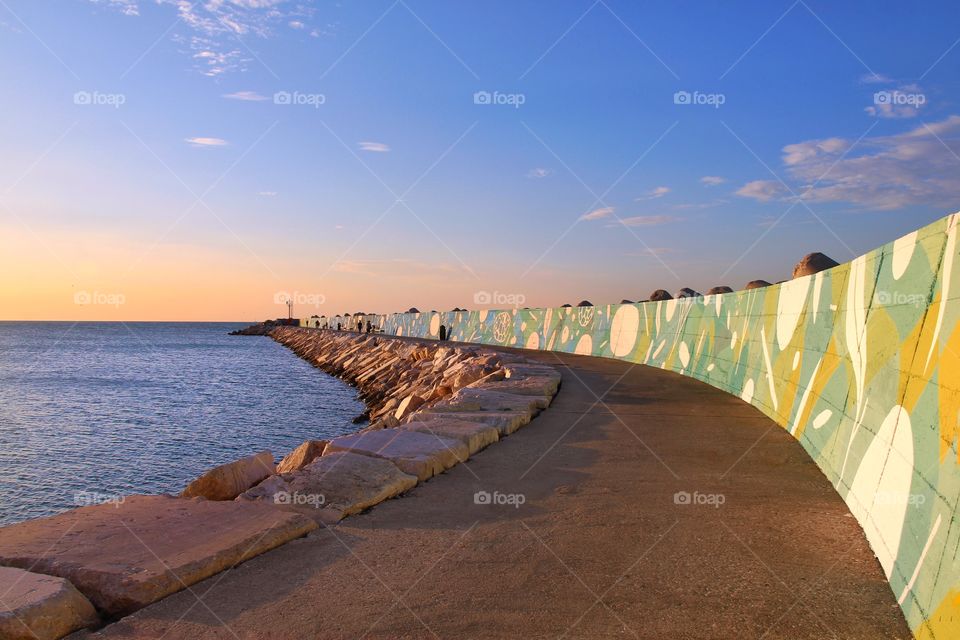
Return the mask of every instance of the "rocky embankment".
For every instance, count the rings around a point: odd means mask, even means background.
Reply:
[[[371,423],[358,433],[327,440],[307,440],[276,465],[271,452],[263,452],[214,468],[190,483],[179,496],[132,496],[0,528],[0,586],[7,592],[0,604],[0,639],[54,639],[80,628],[95,627],[128,614],[268,550],[392,498],[441,473],[525,425],[550,404],[561,381],[557,370],[513,355],[482,348],[278,325],[270,327],[270,336],[325,371],[356,385],[368,406]],[[252,326],[245,335],[258,335],[269,323]]]

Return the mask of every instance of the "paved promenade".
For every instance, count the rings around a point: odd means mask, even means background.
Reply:
[[[680,375],[611,360],[559,354],[523,352],[562,370],[563,386],[553,405],[526,427],[441,476],[332,529],[322,529],[185,590],[84,638],[256,639],[351,638],[910,638],[904,619],[856,520],[804,451],[783,429],[737,398]]]

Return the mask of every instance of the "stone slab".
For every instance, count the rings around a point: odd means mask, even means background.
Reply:
[[[328,441],[326,440],[307,440],[284,457],[276,467],[276,474],[286,473],[298,470],[306,466],[321,455]]]
[[[489,445],[499,440],[499,429],[496,425],[453,418],[444,420],[435,420],[424,422],[415,420],[397,428],[403,430],[415,431],[432,435],[458,440],[467,446],[469,454],[472,455]]]
[[[176,498],[168,496],[129,496],[122,503],[97,505],[75,509],[59,515],[27,521],[0,529],[0,565],[14,566],[67,579],[101,611],[110,616],[127,614],[197,582],[315,529],[318,524],[307,518],[260,505]]]
[[[77,630],[94,625],[98,622],[98,616],[92,604],[68,581],[62,578],[34,573],[12,567],[0,567],[0,638],[7,640],[54,640]]]
[[[270,451],[264,451],[254,455],[243,458],[211,469],[190,483],[180,495],[187,498],[201,497],[211,500],[232,500],[241,493],[276,472],[273,455]]]
[[[516,395],[545,396],[551,401],[558,389],[559,379],[546,376],[530,376],[521,378],[509,378],[501,380],[489,380],[485,379],[472,384],[466,387],[472,389],[485,389],[491,391]]]
[[[347,451],[359,454],[383,458],[389,460],[406,473],[416,476],[420,481],[424,481],[467,459],[470,455],[467,446],[459,440],[413,431],[394,429],[381,430],[343,436],[331,440],[325,450],[324,455],[334,452]]]
[[[491,412],[446,411],[434,408],[420,411],[416,415],[416,421],[423,422],[458,420],[463,420],[488,424],[497,427],[501,437],[511,434],[520,428],[530,423],[532,416],[530,412],[513,412],[509,411]]]
[[[462,388],[451,397],[435,404],[433,408],[446,411],[454,410],[465,411],[526,411],[536,415],[539,411],[548,407],[551,399],[544,396],[517,395],[476,388]]]
[[[241,495],[237,500],[264,502],[282,508],[309,514],[326,523],[334,523],[347,516],[355,514],[402,493],[416,486],[417,478],[401,471],[398,467],[388,460],[358,454],[342,453],[327,453],[300,470],[271,477]]]

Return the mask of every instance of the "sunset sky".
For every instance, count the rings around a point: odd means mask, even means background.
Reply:
[[[892,3],[879,13],[862,4],[817,1],[637,3],[631,0],[507,1],[378,0],[323,2],[268,0],[0,0],[0,54],[4,117],[0,121],[0,320],[255,320],[286,315],[283,296],[295,296],[298,315],[476,307],[478,292],[495,292],[528,306],[644,299],[653,290],[783,280],[803,254],[819,250],[843,262],[960,208],[960,7],[954,2]]]

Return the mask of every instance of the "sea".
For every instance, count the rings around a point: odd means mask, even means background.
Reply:
[[[212,467],[267,449],[278,459],[307,439],[326,439],[358,430],[352,420],[364,410],[353,388],[315,368],[268,337],[227,335],[231,330],[244,327],[247,323],[0,322],[0,525],[59,513],[77,506],[121,500],[123,495],[177,493],[191,480]]]

